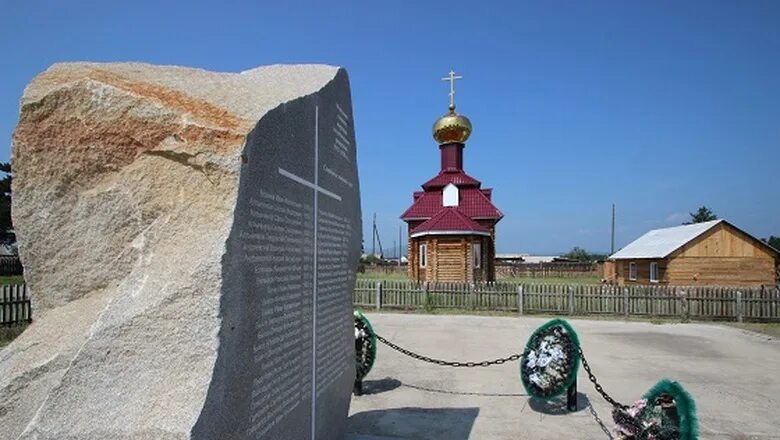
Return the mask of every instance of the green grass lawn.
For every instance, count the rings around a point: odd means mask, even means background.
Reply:
[[[498,278],[496,282],[510,283],[533,284],[561,284],[572,285],[595,284],[600,284],[601,280],[599,276],[594,276],[565,277],[516,277]],[[400,273],[367,272],[357,274],[357,279],[374,280],[402,281],[409,279],[406,272]]]
[[[517,277],[497,278],[497,282],[507,282],[523,284],[561,284],[572,285],[595,284],[601,284],[601,278],[596,275],[582,275],[584,276],[562,277]]]
[[[0,285],[23,284],[25,283],[24,277],[21,275],[15,275],[13,276],[0,276]]]
[[[395,273],[371,272],[366,272],[364,273],[357,273],[357,279],[376,280],[388,280],[397,281],[408,280],[407,272]]]
[[[726,325],[758,333],[764,334],[770,336],[774,338],[780,339],[780,323],[727,323]]]

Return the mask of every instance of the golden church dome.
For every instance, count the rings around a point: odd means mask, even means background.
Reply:
[[[452,143],[465,143],[472,131],[472,126],[470,120],[465,116],[458,114],[454,111],[454,106],[451,105],[449,113],[437,119],[433,126],[433,138],[441,145]]]

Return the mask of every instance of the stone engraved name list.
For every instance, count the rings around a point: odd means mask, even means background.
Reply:
[[[248,260],[255,263],[254,268],[256,285],[267,287],[269,294],[260,299],[260,316],[256,323],[256,342],[253,348],[254,360],[262,373],[253,380],[251,400],[251,434],[261,436],[300,404],[307,401],[311,394],[310,376],[311,360],[307,354],[312,348],[312,341],[307,338],[300,339],[301,324],[311,321],[312,288],[311,269],[313,257],[313,226],[312,205],[305,203],[300,203],[265,190],[259,190],[259,198],[250,198],[250,218],[247,231],[243,235],[245,252]]]
[[[337,317],[345,308],[351,305],[350,297],[345,297],[343,290],[351,280],[351,272],[349,268],[349,240],[352,230],[346,218],[320,209],[318,220],[318,294],[317,303],[318,323],[317,372],[317,393],[328,387],[344,373],[346,364],[352,361],[351,353],[346,353],[338,348],[342,341],[343,333],[342,320]]]
[[[305,170],[305,163],[281,163],[276,170],[282,180],[275,186],[265,186],[249,199],[247,227],[241,237],[246,258],[253,268],[254,283],[261,292],[256,316],[253,361],[259,374],[252,379],[249,435],[259,440],[279,435],[279,423],[295,413],[297,419],[308,412],[311,429],[309,438],[316,438],[317,424],[327,424],[335,412],[333,404],[319,405],[318,398],[333,394],[334,389],[348,386],[354,378],[351,320],[351,291],[354,285],[354,263],[357,259],[355,225],[360,224],[354,213],[354,202],[357,198],[352,145],[346,113],[337,105],[329,117],[331,129],[319,130],[320,112],[315,106],[313,175]],[[335,149],[319,152],[319,132],[332,135],[332,139],[323,143],[333,145]]]
[[[333,132],[335,136],[332,144],[336,153],[340,155],[346,162],[351,162],[350,156],[351,152],[351,143],[348,138],[350,136],[348,131],[349,123],[349,118],[340,105],[336,104],[335,106],[337,111],[336,116],[336,122],[333,128]]]
[[[318,91],[281,104],[263,115],[246,139],[240,170],[240,185],[234,214],[235,219],[223,258],[220,343],[214,381],[197,430],[198,439],[331,440],[344,438],[355,369],[351,298],[361,243],[359,186],[347,72],[338,70],[334,78]]]

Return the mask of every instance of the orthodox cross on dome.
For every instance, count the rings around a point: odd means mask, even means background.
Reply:
[[[463,79],[463,76],[456,76],[455,72],[451,69],[447,77],[442,78],[443,81],[450,81],[450,91],[449,95],[450,99],[449,109],[454,112],[455,106],[455,102],[454,100],[455,96],[455,92],[454,85],[455,81],[459,79]]]

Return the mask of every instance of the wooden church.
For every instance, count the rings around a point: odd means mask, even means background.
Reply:
[[[442,79],[450,81],[450,101],[449,112],[434,123],[433,136],[439,145],[441,160],[441,168],[438,174],[422,185],[422,190],[413,193],[413,205],[402,214],[401,219],[408,224],[408,241],[409,275],[412,280],[420,281],[467,282],[495,280],[495,226],[504,215],[492,204],[492,189],[481,188],[481,182],[465,173],[463,165],[463,150],[473,128],[468,118],[455,112],[454,93],[454,81],[461,78],[450,72],[449,76]]]

